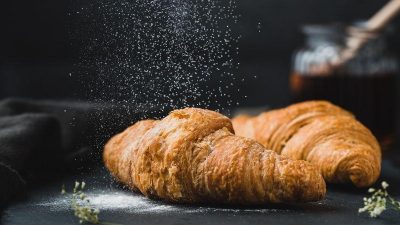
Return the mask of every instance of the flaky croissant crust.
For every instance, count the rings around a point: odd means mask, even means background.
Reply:
[[[355,119],[352,114],[326,101],[309,101],[292,105],[286,108],[265,112],[255,117],[244,116],[240,116],[233,119],[233,124],[236,134],[242,136],[255,139],[268,149],[271,149],[284,156],[294,159],[302,159],[310,162],[318,167],[326,181],[332,183],[345,183],[349,182],[358,187],[366,187],[371,185],[378,179],[381,168],[381,149],[376,139],[368,129]]]
[[[121,182],[147,196],[180,203],[208,202],[217,203],[246,204],[255,204],[287,202],[303,202],[321,200],[325,194],[325,183],[318,170],[307,162],[288,159],[266,149],[261,145],[253,140],[234,135],[231,121],[226,117],[218,113],[208,110],[192,108],[172,111],[169,116],[161,120],[146,120],[138,122],[123,132],[115,136],[106,144],[104,152],[104,162],[109,171]]]

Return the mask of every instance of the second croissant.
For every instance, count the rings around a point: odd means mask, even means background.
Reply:
[[[240,116],[233,119],[233,124],[236,134],[242,136],[252,138],[258,141],[268,149],[271,149],[282,155],[295,159],[302,159],[311,162],[319,168],[326,181],[332,183],[351,183],[358,187],[367,187],[373,184],[379,177],[381,166],[381,149],[376,139],[368,129],[355,119],[352,114],[326,101],[310,101],[292,105],[287,108],[265,112],[255,117],[244,116]]]

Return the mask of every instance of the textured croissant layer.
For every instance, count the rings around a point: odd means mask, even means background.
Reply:
[[[279,154],[294,159],[302,159],[310,162],[318,167],[326,181],[332,183],[346,183],[350,182],[359,187],[366,187],[372,185],[379,177],[381,166],[381,152],[380,147],[376,139],[368,129],[355,119],[352,114],[326,101],[310,101],[292,105],[287,108],[265,112],[256,117],[240,116],[233,119],[233,125],[237,135],[255,139],[268,149],[272,149]]]
[[[316,201],[322,199],[325,194],[325,182],[317,169],[306,161],[288,159],[268,150],[253,140],[234,135],[231,121],[226,117],[213,111],[193,108],[172,111],[169,116],[161,120],[146,120],[138,122],[123,132],[115,136],[106,144],[104,152],[104,161],[107,168],[119,181],[149,197],[182,203],[198,203],[203,202],[241,204],[255,204],[289,202],[301,202]]]

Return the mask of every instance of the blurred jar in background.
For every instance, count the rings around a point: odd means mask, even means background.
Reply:
[[[292,72],[290,79],[290,85],[293,101],[297,102],[307,100],[328,100],[354,113],[362,123],[372,130],[385,150],[394,143],[396,107],[396,76],[400,75],[398,61],[395,57],[388,53],[384,33],[368,33],[360,29],[350,31],[343,26],[337,25],[308,25],[303,27],[303,32],[306,37],[304,47],[294,53]],[[368,40],[367,44],[358,52],[356,56],[341,66],[333,69],[329,64],[338,58],[345,45],[346,38],[351,35],[361,35]]]

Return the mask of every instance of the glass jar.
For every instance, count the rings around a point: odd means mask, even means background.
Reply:
[[[357,118],[373,132],[380,142],[383,148],[388,148],[394,142],[396,106],[396,75],[400,75],[398,60],[392,55],[388,53],[384,34],[367,32],[361,28],[350,31],[341,25],[308,25],[303,27],[303,32],[306,36],[305,46],[294,53],[292,71],[290,79],[290,88],[294,102],[309,100],[328,100],[354,113]],[[338,61],[349,37],[355,35],[363,35],[367,40],[366,44],[360,49],[354,57],[347,61],[339,67],[332,67],[332,62]]]

